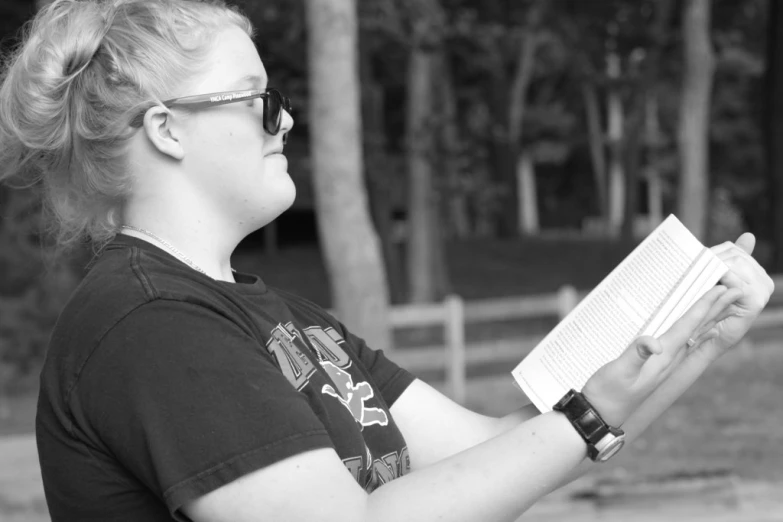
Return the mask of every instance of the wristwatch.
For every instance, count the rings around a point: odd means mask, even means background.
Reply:
[[[553,410],[564,414],[587,444],[588,456],[594,462],[605,462],[617,453],[625,443],[625,433],[621,429],[612,427],[606,424],[595,409],[581,392],[570,389],[558,403],[554,405]]]

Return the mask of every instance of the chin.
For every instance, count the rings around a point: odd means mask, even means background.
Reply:
[[[263,213],[250,219],[249,222],[253,223],[253,229],[257,230],[267,225],[276,219],[293,205],[296,195],[296,190],[292,181],[289,181],[289,187],[286,188],[280,187],[274,193],[274,199],[267,197],[267,201],[263,202]]]

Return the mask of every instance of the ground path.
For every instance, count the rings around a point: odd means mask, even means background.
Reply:
[[[708,495],[697,492],[679,493],[653,491],[630,498],[604,501],[603,508],[591,500],[574,500],[574,493],[590,488],[592,479],[588,476],[544,499],[531,509],[519,522],[656,522],[661,521],[708,522],[783,522],[783,484],[752,483],[740,482],[732,484],[730,488],[722,487]],[[0,436],[0,522],[49,522],[43,491],[33,435]]]

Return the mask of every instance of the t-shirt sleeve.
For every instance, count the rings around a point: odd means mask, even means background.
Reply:
[[[354,350],[358,358],[371,375],[383,398],[390,408],[405,390],[415,379],[411,373],[400,367],[386,356],[383,351],[370,348],[363,339],[351,333],[343,324],[339,323],[343,337]]]
[[[416,379],[414,375],[399,366],[387,357],[382,350],[376,350],[368,346],[364,339],[354,334],[341,322],[318,305],[302,297],[280,289],[275,288],[275,292],[283,298],[291,306],[304,309],[315,315],[321,321],[333,327],[341,336],[370,375],[388,407],[392,406],[410,384]]]
[[[89,360],[72,395],[73,406],[83,412],[100,443],[151,490],[161,496],[176,519],[185,520],[177,511],[185,503],[253,471],[304,451],[333,446],[327,433],[303,394],[294,389],[257,340],[236,323],[202,306],[183,302],[159,300],[141,306],[116,325],[104,338]]]

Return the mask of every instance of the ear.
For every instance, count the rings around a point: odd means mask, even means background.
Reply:
[[[173,113],[165,107],[158,105],[147,110],[144,117],[143,126],[147,136],[154,147],[158,149],[161,153],[169,156],[180,161],[184,158],[184,149],[182,143],[179,138],[179,130],[175,128],[173,118]]]

